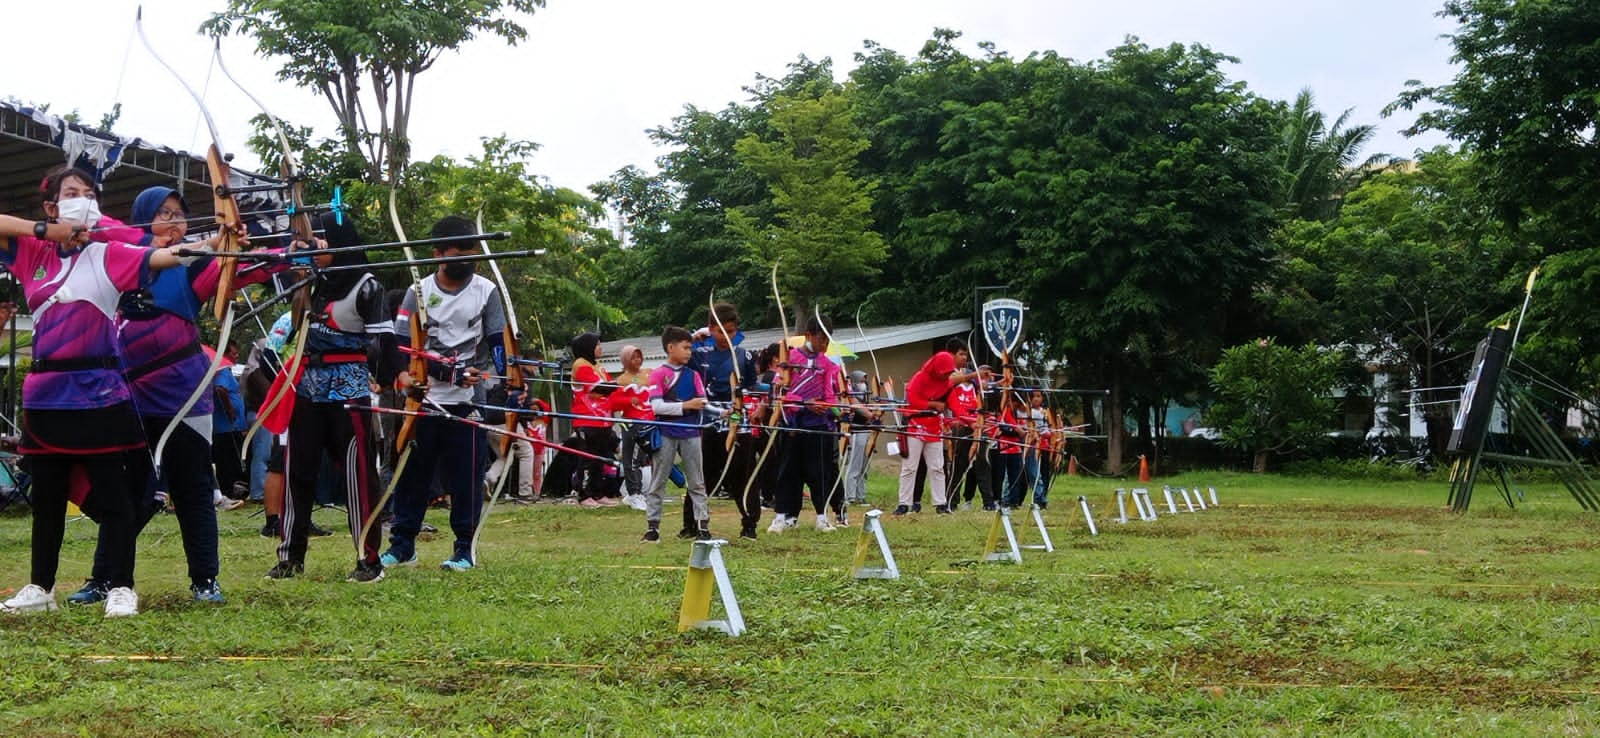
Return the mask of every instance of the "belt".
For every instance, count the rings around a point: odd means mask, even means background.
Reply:
[[[32,362],[30,372],[68,372],[100,369],[107,370],[115,370],[120,368],[120,360],[115,357],[78,357],[61,359],[36,359]]]
[[[202,350],[199,342],[194,342],[178,350],[171,352],[143,365],[136,367],[125,372],[126,381],[132,382],[163,368],[170,366],[188,357],[200,354]]]

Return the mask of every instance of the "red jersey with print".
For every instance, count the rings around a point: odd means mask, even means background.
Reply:
[[[577,415],[584,415],[599,418],[609,418],[612,411],[606,398],[602,396],[597,401],[591,394],[596,386],[609,381],[609,375],[591,362],[580,359],[574,363],[572,412]],[[605,420],[574,419],[572,423],[573,427],[606,427],[611,424]]]

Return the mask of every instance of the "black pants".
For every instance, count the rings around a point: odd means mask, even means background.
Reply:
[[[740,512],[742,525],[754,526],[760,517],[760,491],[757,485],[749,483],[758,449],[753,436],[737,435],[731,452],[727,447],[727,431],[708,428],[702,431],[702,458],[708,499],[719,495],[733,498]],[[696,530],[698,523],[693,516],[693,510],[686,493],[683,514],[684,530]],[[720,478],[720,488],[714,488]]]
[[[415,428],[416,446],[398,483],[394,495],[394,516],[391,526],[390,544],[400,559],[407,559],[414,553],[415,539],[421,528],[436,478],[450,499],[449,524],[455,537],[453,553],[469,557],[484,501],[483,483],[489,457],[487,432],[475,427],[440,417],[418,418]],[[461,417],[472,411],[471,406],[451,405],[446,408]]]
[[[226,496],[235,497],[234,490],[236,483],[243,482],[248,486],[249,480],[244,464],[243,443],[244,431],[230,431],[228,432],[214,432],[211,445],[211,462],[215,469],[216,487]]]
[[[83,511],[99,525],[97,547],[106,553],[105,581],[111,587],[133,587],[137,530],[135,508],[144,497],[144,487],[131,478],[138,470],[131,454],[147,454],[144,448],[133,451],[77,456],[54,454],[27,456],[27,464],[32,477],[32,501],[33,505],[30,582],[47,590],[55,586],[61,546],[64,538],[66,505],[76,466],[90,490],[82,506]]]
[[[949,499],[952,505],[962,502],[970,502],[974,497],[975,492],[981,494],[982,503],[987,506],[995,504],[996,498],[992,482],[987,448],[983,441],[969,438],[960,438],[952,442],[952,485],[959,479],[961,488],[952,487]],[[967,429],[964,434],[962,430],[956,430],[956,435],[971,435],[971,430]],[[973,444],[979,444],[974,453]]]
[[[577,465],[573,483],[581,499],[595,499],[620,496],[622,481],[619,469],[607,462],[575,456]],[[575,430],[580,442],[577,448],[588,453],[608,459],[615,459],[619,442],[610,427],[580,427]],[[607,466],[612,466],[614,471],[607,473]]]
[[[138,536],[157,511],[150,501],[155,487],[164,485],[177,517],[191,584],[201,584],[219,575],[218,526],[212,491],[216,484],[209,461],[210,443],[191,426],[183,425],[174,431],[163,451],[160,480],[154,477],[150,457],[143,453],[129,454],[127,469],[135,497],[134,514],[134,536]],[[115,568],[114,554],[97,545],[91,577],[98,581],[108,581]],[[172,419],[144,417],[143,423],[152,450]]]
[[[376,451],[365,412],[343,408],[344,403],[317,403],[298,397],[290,422],[285,462],[286,480],[281,541],[278,550],[279,561],[304,562],[324,450],[332,460],[337,475],[342,478],[349,528],[357,558],[373,564],[378,560],[381,528],[375,523],[362,539],[361,532],[377,496]],[[418,455],[428,451],[418,447],[408,464],[416,464]],[[365,405],[369,401],[363,398],[347,403]]]
[[[832,434],[801,432],[788,432],[783,440],[786,446],[782,460],[777,493],[774,503],[774,513],[797,517],[800,513],[803,488],[809,487],[814,510],[820,516],[826,507],[830,507],[837,515],[843,511],[843,493],[836,489],[839,473],[836,450],[837,437]]]

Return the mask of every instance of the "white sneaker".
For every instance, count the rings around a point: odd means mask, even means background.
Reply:
[[[8,614],[45,611],[53,611],[58,609],[53,590],[47,591],[35,584],[29,584],[24,587],[12,597],[0,604],[0,612]]]
[[[784,529],[786,530],[798,527],[799,515],[793,516],[785,516],[784,523]]]
[[[105,603],[105,617],[124,617],[138,614],[138,596],[132,588],[126,587],[117,587],[109,590]]]
[[[823,515],[817,515],[815,529],[820,532],[831,532],[835,530],[835,527],[827,519],[825,514]]]
[[[775,518],[766,532],[776,534],[782,532],[791,526],[787,524],[786,515],[775,515]]]
[[[647,504],[645,495],[628,495],[625,499],[626,504],[630,507],[641,512],[647,510]]]

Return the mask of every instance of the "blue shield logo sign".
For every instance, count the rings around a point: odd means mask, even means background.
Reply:
[[[1023,314],[1026,308],[1020,301],[1013,299],[996,299],[984,303],[982,309],[983,331],[987,345],[994,354],[1009,357],[1020,340],[1023,324]]]

